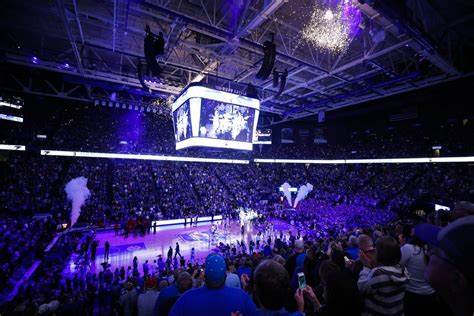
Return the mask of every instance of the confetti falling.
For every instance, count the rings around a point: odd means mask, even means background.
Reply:
[[[332,6],[328,5],[322,5],[316,4],[309,22],[303,29],[303,38],[317,48],[331,51],[336,53],[340,53],[345,51],[356,34],[360,20],[360,11],[355,8],[350,0],[342,0],[337,4]]]

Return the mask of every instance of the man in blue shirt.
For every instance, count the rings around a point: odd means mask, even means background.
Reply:
[[[172,307],[182,294],[192,288],[192,279],[191,275],[187,272],[182,272],[177,275],[176,282],[174,282],[172,286],[164,288],[159,295],[155,307],[155,316],[164,316],[168,315]]]
[[[224,258],[215,252],[207,256],[205,264],[205,286],[195,289],[189,290],[181,296],[171,310],[169,315],[173,316],[186,315],[230,315],[239,311],[241,315],[250,316],[257,315],[256,306],[248,295],[240,289],[225,287],[226,273],[226,266]]]
[[[348,247],[344,250],[350,257],[350,259],[354,260],[354,261],[359,259],[359,254],[358,256],[359,251],[358,244],[358,237],[351,235],[349,238],[349,247]]]

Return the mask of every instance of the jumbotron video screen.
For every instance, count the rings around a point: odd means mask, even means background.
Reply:
[[[201,102],[201,116],[199,134],[200,137],[212,138],[244,142],[251,142],[252,140],[255,110],[242,106],[220,102],[213,100],[203,99]]]
[[[190,103],[188,99],[173,113],[173,117],[175,124],[175,133],[176,141],[179,142],[186,139],[192,135],[191,125]]]
[[[252,146],[259,113],[259,100],[199,86],[191,86],[173,103],[173,114],[176,144],[176,149],[182,149],[190,147],[206,147],[223,148],[245,150],[252,150]]]

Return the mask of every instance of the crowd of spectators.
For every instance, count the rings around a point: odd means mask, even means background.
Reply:
[[[237,315],[419,315],[425,313],[432,315],[471,315],[474,310],[472,303],[473,288],[471,259],[474,245],[468,235],[474,231],[474,205],[466,202],[458,203],[450,215],[439,213],[410,220],[395,220],[383,225],[354,225],[350,227],[336,223],[327,234],[316,236],[309,230],[296,234],[289,233],[289,239],[277,232],[251,250],[228,251],[224,245],[209,254],[204,261],[187,258],[177,265],[160,258],[140,263],[135,257],[130,266],[114,267],[106,265],[97,273],[90,273],[88,260],[93,259],[94,233],[76,231],[62,236],[51,252],[45,255],[44,264],[22,288],[18,296],[3,310],[14,315]],[[64,258],[74,253],[79,254],[79,268],[68,274]]]
[[[42,252],[51,241],[56,230],[56,224],[54,220],[36,219],[22,216],[14,219],[8,218],[0,218],[0,281],[2,285],[0,292],[0,302],[10,293],[17,283],[25,274],[28,269],[36,260],[40,260],[42,256]]]
[[[428,203],[447,205],[458,199],[468,199],[473,196],[472,172],[467,164],[341,165],[252,164],[239,166],[220,164],[129,161],[76,158],[37,157],[22,153],[12,153],[7,161],[1,163],[3,176],[0,182],[0,205],[3,211],[15,214],[53,213],[67,223],[71,206],[63,189],[67,182],[82,175],[87,178],[91,195],[82,209],[79,224],[102,226],[122,225],[131,219],[143,218],[148,220],[177,218],[231,213],[239,207],[249,207],[261,210],[281,204],[283,209],[292,208],[278,189],[285,182],[296,188],[309,182],[314,186],[305,201],[298,205],[297,211],[317,211],[325,208],[343,210],[357,209],[370,213],[389,211],[399,213],[427,207]]]
[[[43,259],[42,265],[14,301],[17,315],[48,314],[94,314],[147,315],[154,313],[177,315],[191,312],[198,314],[212,308],[216,315],[222,312],[249,315],[255,314],[274,315],[277,310],[283,315],[287,312],[304,312],[309,315],[401,314],[406,306],[405,312],[418,311],[421,304],[445,312],[439,302],[441,295],[451,307],[455,302],[442,290],[448,285],[433,282],[432,287],[421,278],[420,268],[425,271],[425,257],[416,250],[424,248],[410,231],[416,222],[396,223],[397,219],[413,211],[425,202],[449,205],[456,200],[470,199],[474,195],[472,170],[465,164],[383,164],[335,165],[259,164],[240,165],[112,160],[46,157],[20,152],[8,154],[0,162],[0,210],[6,217],[0,220],[0,256],[2,295],[10,290],[35,259]],[[443,154],[472,154],[471,140],[466,140],[466,127],[445,126],[443,131],[428,137],[411,129],[378,132],[368,131],[353,133],[346,144],[305,145],[281,145],[245,153],[175,151],[172,124],[169,117],[158,114],[90,106],[86,108],[77,106],[54,110],[46,121],[47,127],[35,122],[25,144],[54,149],[130,153],[160,153],[178,155],[241,158],[263,157],[302,158],[368,158],[424,156],[433,154],[432,144],[441,145]],[[64,192],[65,183],[79,176],[87,177],[91,196],[83,207],[77,226],[114,227],[127,233],[132,230],[129,223],[138,223],[147,230],[153,220],[233,213],[239,207],[251,207],[266,215],[288,221],[295,227],[294,235],[276,234],[256,246],[249,244],[234,252],[222,247],[222,255],[213,255],[204,263],[190,261],[179,265],[153,263],[140,274],[135,260],[130,274],[127,267],[118,267],[113,274],[106,266],[101,274],[94,275],[84,270],[72,276],[64,273],[65,259],[76,251],[88,262],[93,237],[72,233],[61,237],[53,250],[44,257],[43,251],[52,239],[57,225],[68,221],[70,205]],[[294,209],[278,190],[285,181],[295,188],[310,182],[314,189]],[[465,264],[447,249],[435,250],[429,248],[425,255],[442,258],[467,275]],[[463,294],[472,292],[472,278],[455,286]],[[33,219],[32,214],[49,213],[55,217],[46,221]],[[48,139],[30,141],[37,132],[47,133]],[[305,275],[307,286],[298,286],[298,272]],[[226,279],[240,289],[230,291],[223,285]]]

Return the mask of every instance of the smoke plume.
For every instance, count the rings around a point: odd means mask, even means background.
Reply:
[[[90,197],[90,192],[87,186],[87,181],[89,180],[82,176],[77,178],[73,179],[67,183],[65,187],[65,191],[67,195],[68,200],[71,200],[72,204],[71,217],[71,227],[73,227],[77,221],[80,215],[81,207],[85,204],[86,199]]]
[[[283,191],[284,196],[286,197],[288,202],[291,207],[292,204],[292,199],[290,190],[289,190],[291,186],[290,186],[288,182],[285,182],[281,187]]]
[[[313,190],[313,185],[312,185],[309,183],[308,183],[305,185],[300,186],[299,190],[298,190],[296,199],[295,200],[294,208],[296,208],[299,202],[305,199],[309,192]]]

